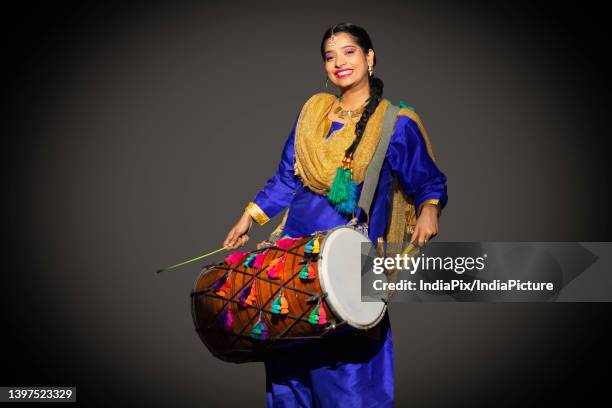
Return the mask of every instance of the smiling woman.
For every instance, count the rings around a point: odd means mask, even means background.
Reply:
[[[356,205],[363,190],[366,171],[381,138],[385,113],[392,104],[383,97],[383,81],[373,75],[376,58],[371,39],[362,27],[342,22],[325,31],[320,50],[328,80],[340,90],[340,94],[316,93],[305,102],[286,141],[278,169],[252,201],[246,206],[244,214],[227,235],[224,246],[237,249],[248,241],[248,233],[254,221],[262,225],[285,209],[285,217],[271,238],[304,236],[346,224],[351,220],[364,218],[368,220],[368,238],[373,242],[401,243],[406,241],[424,243],[438,233],[438,218],[447,201],[446,177],[436,166],[427,134],[419,117],[412,108],[400,105],[375,189],[373,202],[367,215]],[[297,406],[306,407],[317,406],[392,407],[394,399],[393,346],[388,313],[372,330],[329,337],[319,341],[272,353],[265,360],[268,407]]]

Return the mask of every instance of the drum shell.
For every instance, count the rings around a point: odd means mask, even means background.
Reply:
[[[312,261],[317,279],[305,282],[298,278],[305,259],[304,248],[310,237],[295,242],[294,248],[287,253],[283,269],[282,279],[269,279],[266,274],[267,268],[271,261],[282,255],[286,251],[270,248],[264,258],[262,270],[255,270],[240,266],[230,272],[228,278],[231,282],[227,297],[219,297],[211,293],[202,294],[229,270],[227,265],[218,265],[203,269],[194,284],[191,303],[193,320],[201,339],[213,355],[223,360],[239,363],[263,360],[266,353],[276,349],[294,346],[311,340],[316,341],[325,331],[326,326],[313,324],[307,321],[309,313],[316,305],[318,296],[323,295],[318,279],[318,262]],[[244,308],[237,302],[229,302],[233,318],[231,332],[221,331],[217,323],[218,318],[229,298],[238,299],[240,292],[257,272],[263,279],[255,279],[256,305]],[[281,283],[287,286],[282,290],[288,304],[289,314],[285,317],[264,312],[262,317],[268,330],[270,340],[263,341],[250,338],[249,335],[258,318],[258,309],[262,307],[269,311]],[[324,309],[328,320],[333,323],[336,319],[331,310],[322,300],[319,307]],[[347,329],[338,328],[332,331],[339,333]],[[282,339],[273,339],[282,335]]]

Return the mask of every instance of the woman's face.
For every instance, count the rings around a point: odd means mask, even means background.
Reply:
[[[326,40],[324,57],[325,61],[325,67],[329,80],[340,89],[348,89],[368,82],[368,66],[373,64],[374,51],[370,49],[366,55],[349,34],[343,32],[334,35],[336,39],[335,44],[330,42],[330,39]]]

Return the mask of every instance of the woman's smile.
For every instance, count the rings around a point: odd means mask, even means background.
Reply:
[[[335,72],[336,76],[339,78],[345,78],[349,76],[353,73],[353,69],[343,69]]]

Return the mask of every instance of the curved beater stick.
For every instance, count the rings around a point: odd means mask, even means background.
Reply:
[[[157,273],[161,273],[161,272],[176,268],[177,267],[196,261],[215,254],[222,251],[228,249],[226,248],[228,247],[224,246],[220,248],[206,254],[197,257],[177,264],[164,268],[157,270]]]

